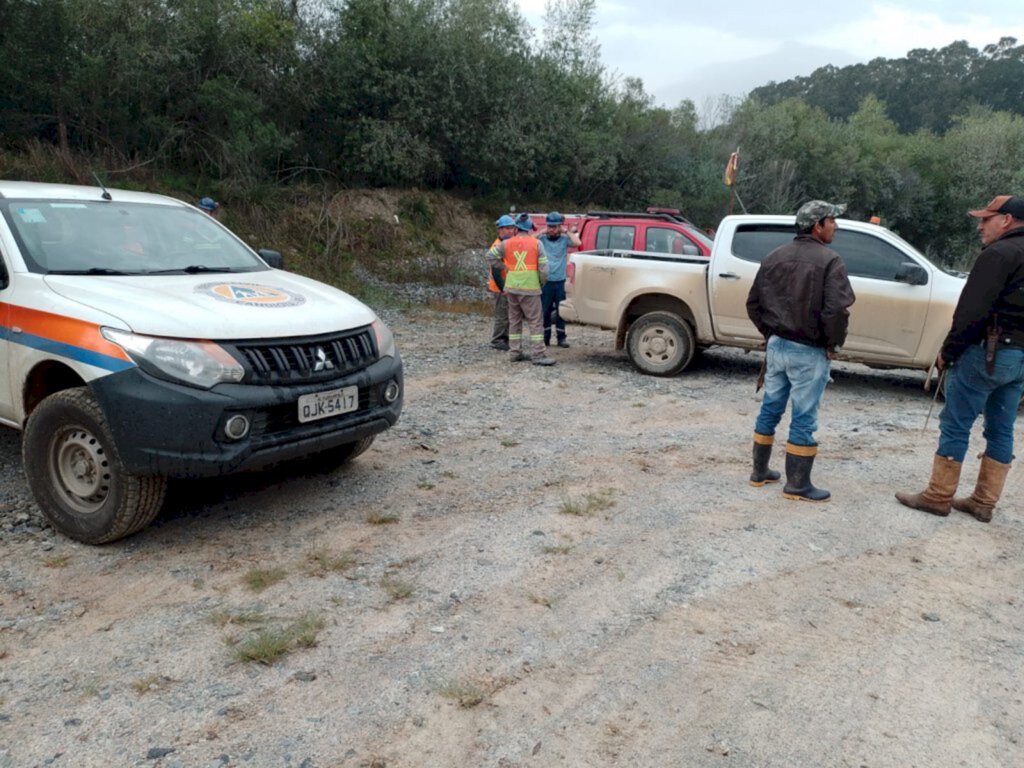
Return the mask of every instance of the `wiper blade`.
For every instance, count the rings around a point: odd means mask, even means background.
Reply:
[[[120,270],[95,267],[84,270],[50,270],[45,274],[52,275],[118,275],[139,274],[136,272],[127,272]]]
[[[235,271],[229,267],[212,267],[204,265],[190,265],[183,267],[160,270],[147,270],[144,274],[163,274],[182,273],[187,274],[210,273],[227,273]]]

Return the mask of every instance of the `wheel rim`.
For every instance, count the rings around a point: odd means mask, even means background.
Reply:
[[[51,454],[51,474],[64,502],[79,514],[92,514],[100,509],[109,495],[111,478],[108,458],[101,442],[87,430],[79,427],[72,427],[58,433],[53,439]]]
[[[681,354],[679,341],[675,334],[667,326],[655,325],[644,329],[638,340],[637,349],[638,353],[651,364],[660,367],[668,366]]]

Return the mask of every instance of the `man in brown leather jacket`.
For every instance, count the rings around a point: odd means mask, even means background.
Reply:
[[[940,369],[946,368],[946,402],[940,417],[940,436],[927,489],[917,494],[897,492],[895,497],[906,506],[944,517],[954,508],[972,515],[981,522],[991,522],[994,506],[999,502],[1013,456],[1014,426],[1024,387],[1024,198],[1006,195],[994,198],[985,208],[967,212],[978,221],[976,228],[984,247],[969,275],[954,313],[952,325],[936,363]],[[967,498],[954,498],[973,425],[983,412],[985,447],[974,492]]]
[[[829,377],[830,361],[846,339],[849,310],[855,299],[842,258],[829,247],[837,227],[835,219],[846,207],[816,200],[804,204],[796,214],[796,239],[772,251],[762,262],[750,291],[746,304],[748,315],[766,340],[765,394],[755,426],[751,485],[760,486],[780,480],[779,473],[768,468],[776,428],[790,401],[792,408],[785,463],[787,480],[782,492],[786,499],[821,502],[830,499],[830,492],[812,485],[810,475],[818,447],[813,435],[817,427],[817,412]]]

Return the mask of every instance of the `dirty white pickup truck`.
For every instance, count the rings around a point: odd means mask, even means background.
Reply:
[[[717,345],[757,349],[765,342],[746,314],[746,298],[761,261],[771,250],[795,237],[794,216],[728,216],[719,225],[710,258],[616,250],[582,251],[571,256],[567,284],[567,299],[560,304],[560,313],[566,321],[616,330],[616,349],[625,348],[632,363],[642,372],[660,376],[675,375],[687,367],[697,350]],[[832,247],[844,259],[857,300],[851,309],[848,337],[838,358],[874,367],[930,370],[948,331],[964,279],[941,270],[895,233],[871,223],[840,219]]]

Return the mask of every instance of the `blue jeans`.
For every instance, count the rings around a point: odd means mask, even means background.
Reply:
[[[999,463],[1010,463],[1013,458],[1013,431],[1019,403],[1024,392],[1024,349],[1013,347],[1001,347],[997,353],[993,372],[990,376],[986,371],[983,346],[976,344],[968,348],[947,372],[945,405],[940,416],[940,436],[937,455],[962,462],[966,454],[971,430],[979,414],[984,414],[985,455]]]
[[[817,427],[817,413],[829,376],[830,366],[825,349],[792,341],[776,336],[770,336],[766,351],[767,366],[765,380],[765,393],[755,427],[757,433],[768,436],[773,436],[790,400],[792,405],[788,442],[800,446],[816,446],[813,435]]]
[[[566,299],[565,280],[555,281],[548,280],[542,288],[542,307],[544,338],[545,344],[551,341],[551,328],[553,319],[556,327],[556,339],[560,341],[566,339],[565,323],[558,311],[558,303]]]

